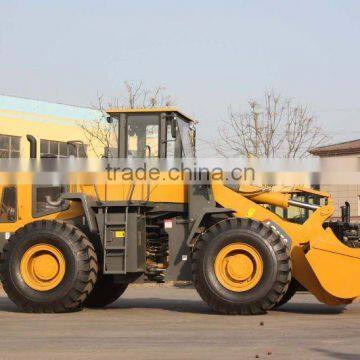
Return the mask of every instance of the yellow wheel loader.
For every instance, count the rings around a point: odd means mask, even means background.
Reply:
[[[307,188],[271,188],[228,184],[221,178],[212,178],[210,183],[191,183],[182,178],[174,180],[174,171],[163,172],[157,180],[119,182],[113,181],[117,170],[109,167],[104,181],[100,183],[78,183],[48,186],[19,180],[13,185],[2,185],[0,234],[1,254],[0,274],[4,289],[12,301],[26,312],[63,312],[77,310],[84,306],[103,307],[113,302],[122,295],[131,282],[191,281],[202,298],[214,311],[226,314],[260,314],[287,302],[300,287],[309,291],[320,301],[329,305],[349,304],[360,296],[360,271],[359,226],[350,222],[348,207],[344,208],[342,221],[329,221],[334,211],[329,194]],[[194,121],[175,109],[116,109],[107,111],[116,133],[117,148],[106,149],[118,159],[150,158],[167,161],[177,158],[193,158],[195,154],[195,138]],[[37,156],[37,141],[29,135],[31,158]],[[290,216],[295,210],[299,216]]]

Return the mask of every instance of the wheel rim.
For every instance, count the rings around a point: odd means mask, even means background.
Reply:
[[[47,291],[52,289],[59,285],[63,278],[65,273],[65,260],[63,255],[60,250],[53,246],[48,244],[38,244],[29,248],[24,254],[21,260],[20,267],[21,276],[26,284],[32,289],[40,291]]]
[[[263,273],[263,261],[258,251],[253,247],[244,243],[234,243],[223,247],[216,257],[214,265],[216,276],[221,285],[230,290],[236,292],[242,292],[250,290],[257,285],[261,278]]]

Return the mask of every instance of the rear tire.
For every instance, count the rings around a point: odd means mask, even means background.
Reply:
[[[98,278],[92,291],[85,301],[84,304],[85,307],[94,308],[102,308],[116,301],[125,291],[128,286],[128,283],[115,283],[112,275],[103,275]]]
[[[194,285],[201,297],[214,311],[225,314],[238,314],[247,315],[264,313],[276,305],[285,293],[291,280],[291,264],[289,252],[286,245],[281,238],[263,223],[248,219],[232,218],[218,223],[211,227],[199,238],[194,248],[192,269]],[[236,281],[234,281],[235,290],[230,290],[228,285],[219,277],[219,271],[216,267],[218,256],[229,246],[237,246],[254,249],[255,257],[261,258],[262,264],[260,273],[251,287],[247,286],[247,280],[236,289]],[[242,255],[232,263],[237,266]],[[229,264],[233,261],[230,257],[225,264]],[[229,256],[234,256],[232,252]]]
[[[0,277],[5,291],[11,300],[23,311],[41,313],[64,312],[73,311],[79,309],[86,298],[91,292],[96,281],[98,269],[97,257],[93,246],[84,234],[76,227],[65,222],[44,220],[31,223],[16,231],[5,245],[0,259]],[[63,272],[57,283],[48,285],[45,280],[50,268],[47,261],[52,257],[44,250],[36,250],[39,249],[53,249],[54,253],[59,255],[63,262]],[[23,264],[29,255],[29,251],[35,253],[32,263],[28,263],[27,267]],[[56,260],[50,259],[52,263],[56,268]],[[42,267],[35,268],[40,260]],[[24,273],[24,268],[30,271]]]

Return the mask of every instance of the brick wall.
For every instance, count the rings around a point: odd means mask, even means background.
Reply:
[[[351,208],[351,214],[352,220],[360,220],[360,202],[359,198],[360,194],[360,185],[322,185],[321,190],[325,191],[330,193],[334,201],[335,212],[333,218],[337,219],[341,218],[341,213],[340,206],[344,205],[345,201],[349,201]]]

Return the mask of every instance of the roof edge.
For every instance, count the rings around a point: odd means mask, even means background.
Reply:
[[[106,112],[110,115],[114,115],[126,113],[157,113],[166,112],[164,113],[174,112],[180,115],[188,120],[193,122],[197,122],[196,120],[188,116],[174,107],[160,107],[156,108],[111,108],[106,110]]]
[[[330,156],[356,154],[356,155],[360,154],[360,139],[354,139],[356,140],[352,140],[323,146],[313,148],[308,150],[309,153],[313,155],[328,155]]]
[[[321,149],[313,149],[309,150],[309,153],[313,155],[322,156],[329,156],[348,155],[359,155],[360,153],[360,147],[353,147],[355,148],[347,149],[335,149],[331,150]]]

